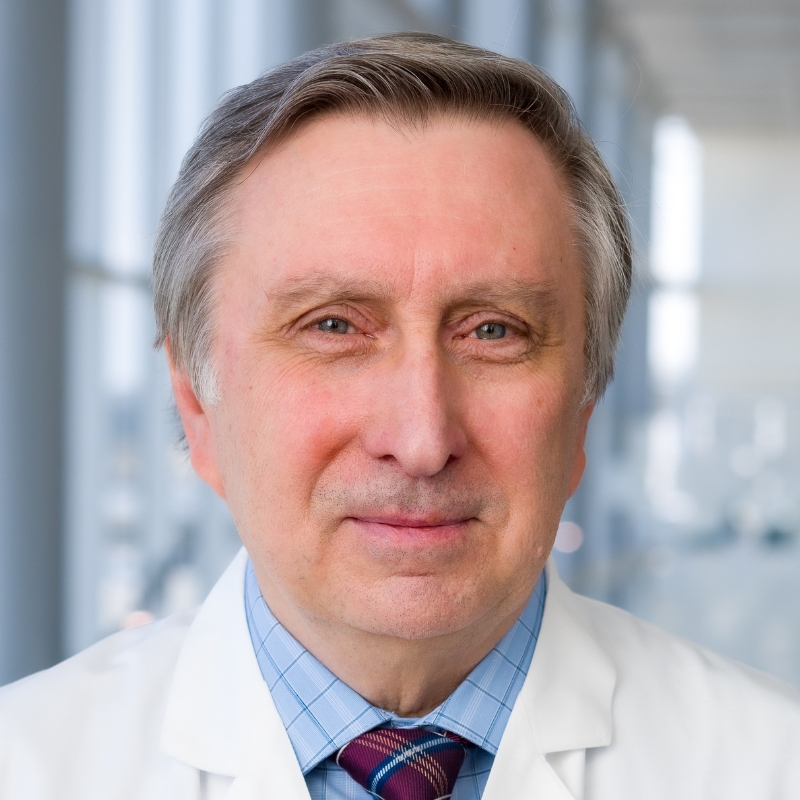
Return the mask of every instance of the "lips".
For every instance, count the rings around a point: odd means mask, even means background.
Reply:
[[[380,525],[395,528],[420,529],[427,529],[446,528],[464,525],[468,522],[469,518],[444,519],[437,516],[414,517],[398,516],[374,516],[352,517],[354,521],[366,524]]]
[[[359,543],[361,552],[385,564],[404,565],[416,573],[420,570],[449,562],[467,547],[470,540],[469,529],[470,518],[447,519],[430,517],[382,516],[351,517],[347,520]]]

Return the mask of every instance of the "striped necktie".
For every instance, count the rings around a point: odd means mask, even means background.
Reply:
[[[378,728],[356,737],[337,752],[336,761],[355,781],[380,800],[442,800],[451,796],[456,779],[465,757],[465,748],[473,745],[455,734],[434,732],[423,728]]]

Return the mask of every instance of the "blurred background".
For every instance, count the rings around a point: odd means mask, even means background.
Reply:
[[[587,476],[566,510],[556,543],[560,571],[573,587],[800,686],[800,1],[792,0],[0,0],[0,684],[49,665],[114,631],[197,604],[240,546],[226,507],[196,478],[179,446],[164,357],[150,348],[154,332],[148,283],[152,237],[162,203],[201,121],[225,91],[318,44],[380,32],[426,29],[535,62],[565,86],[626,196],[637,243],[636,284],[620,347],[616,380],[592,420]]]

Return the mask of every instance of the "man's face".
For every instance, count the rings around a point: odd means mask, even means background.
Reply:
[[[420,130],[396,129],[379,121],[332,116],[318,120],[244,171],[233,199],[234,245],[218,273],[215,356],[222,400],[214,406],[198,405],[193,416],[178,391],[196,469],[226,498],[266,598],[279,615],[413,640],[456,632],[517,611],[526,600],[549,553],[563,506],[581,477],[588,408],[581,408],[584,333],[581,269],[565,190],[543,147],[518,124],[437,120]]]

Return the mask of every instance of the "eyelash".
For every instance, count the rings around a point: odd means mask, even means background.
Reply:
[[[507,332],[516,333],[520,333],[515,328],[506,321],[492,320],[488,320],[470,328],[468,336],[474,334],[482,328],[487,328],[490,326],[495,326],[503,329],[503,335],[494,339],[487,337],[483,340],[490,341],[496,341],[505,337]],[[354,328],[358,330],[358,326],[344,316],[330,315],[326,315],[308,324],[306,328],[319,330],[325,332],[320,326],[327,322],[342,322],[349,328]],[[326,331],[340,335],[345,335],[338,331]],[[478,336],[474,338],[482,338]]]
[[[461,334],[462,338],[471,338],[478,339],[482,341],[493,341],[498,342],[509,339],[524,338],[528,336],[527,327],[522,323],[502,317],[490,317],[477,320],[469,324],[468,330],[465,334]],[[505,332],[503,336],[496,339],[486,338],[482,339],[477,335],[477,331],[488,326],[498,326],[503,328]]]
[[[471,315],[454,326],[455,339],[461,340],[477,357],[487,353],[486,344],[490,345],[498,355],[503,352],[508,354],[512,348],[518,349],[524,341],[532,339],[527,324],[501,317],[486,317],[479,312]],[[327,313],[316,315],[301,325],[301,329],[336,348],[338,352],[365,352],[371,342],[375,337],[370,330],[372,326],[366,317],[361,321],[357,318],[364,317],[356,310],[347,308],[339,310],[328,309]],[[504,330],[504,335],[495,339],[481,337],[476,334],[480,328],[489,325],[501,326]],[[326,320],[340,320],[346,324],[348,329],[345,333],[321,331],[320,327]]]
[[[308,322],[302,325],[302,329],[323,333],[319,326],[329,320],[338,320],[344,322],[352,332],[361,333],[367,336],[371,336],[369,329],[372,327],[367,319],[359,320],[354,319],[357,316],[362,316],[349,311],[329,312],[315,317]],[[330,332],[334,335],[340,336],[347,335],[336,332]],[[352,333],[349,329],[347,333]]]

